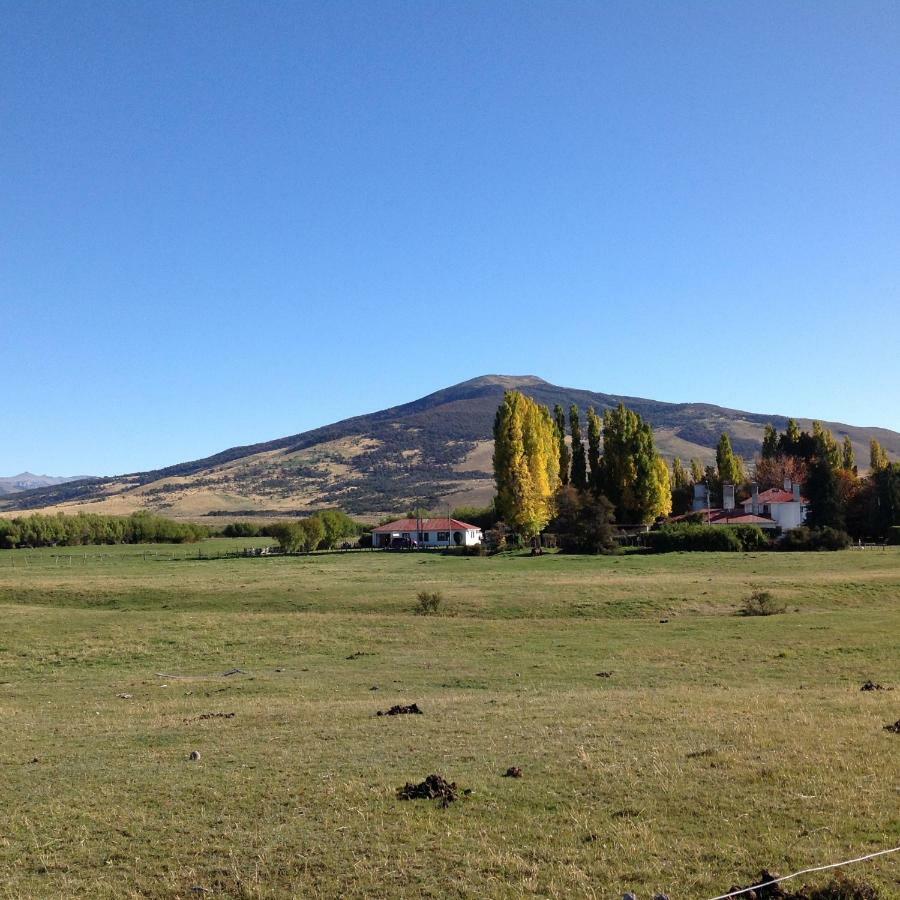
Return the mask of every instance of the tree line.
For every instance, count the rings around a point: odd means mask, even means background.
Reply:
[[[654,446],[651,424],[622,404],[599,415],[592,407],[584,413],[574,404],[567,412],[558,404],[553,411],[517,391],[507,391],[495,417],[493,466],[497,491],[493,513],[510,529],[528,540],[550,527],[565,548],[593,553],[612,544],[612,523],[645,524],[690,511],[694,485],[703,482],[720,501],[724,484],[734,485],[738,504],[750,496],[751,482],[743,459],[734,452],[728,433],[722,433],[717,445],[715,466],[694,458],[687,467],[676,457],[670,469]],[[808,504],[806,530],[844,532],[856,538],[897,540],[900,527],[900,463],[891,463],[885,449],[873,438],[870,447],[870,473],[860,476],[849,435],[840,442],[817,420],[808,433],[791,418],[783,434],[768,424],[752,475],[761,490],[782,486],[786,478],[801,485]],[[832,534],[822,541],[804,532],[794,536],[794,545],[806,540],[812,546],[843,542]]]
[[[651,427],[640,415],[621,404],[599,416],[593,408],[586,410],[587,442],[582,431],[582,411],[573,403],[567,414],[558,404],[553,412],[518,391],[506,391],[494,422],[494,473],[497,490],[495,509],[505,524],[526,538],[534,538],[551,523],[564,546],[593,553],[611,543],[611,523],[615,520],[628,524],[647,524],[671,511],[671,487],[668,467],[655,448]]]
[[[283,521],[266,526],[268,534],[276,540],[285,553],[310,552],[319,549],[332,549],[351,538],[357,538],[365,528],[341,510],[329,509],[295,521]]]
[[[116,516],[87,513],[46,515],[37,513],[10,519],[0,519],[0,548],[96,545],[151,543],[192,543],[210,536],[210,529],[205,525],[171,520],[145,511],[140,511],[127,516]]]

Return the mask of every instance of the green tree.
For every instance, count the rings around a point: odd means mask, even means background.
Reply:
[[[570,476],[571,453],[566,438],[566,421],[565,412],[563,408],[560,404],[556,404],[554,410],[554,417],[558,435],[559,445],[559,471],[560,483],[563,485],[568,485]]]
[[[834,469],[840,469],[842,462],[842,455],[841,450],[831,431],[827,429],[818,421],[813,421],[813,437],[815,444],[815,453],[818,455],[826,455],[830,466]]]
[[[565,552],[575,553],[596,554],[612,549],[615,545],[613,525],[613,506],[604,496],[595,496],[589,492],[580,492],[570,485],[561,488],[557,495],[557,513],[552,526],[560,547]]]
[[[587,412],[588,440],[588,454],[589,474],[588,478],[589,486],[594,496],[599,496],[602,492],[602,472],[601,459],[602,421],[594,409],[590,407]]]
[[[269,527],[269,533],[277,542],[284,553],[295,553],[300,547],[302,542],[303,536],[299,523],[295,522],[277,522]]]
[[[772,424],[765,425],[765,431],[762,444],[762,450],[761,454],[763,459],[767,459],[774,458],[778,452],[778,432]]]
[[[652,522],[657,516],[666,515],[671,509],[671,493],[668,467],[655,450],[651,427],[637,414],[620,403],[617,408],[605,412],[603,420],[603,492],[615,507],[617,517],[626,524]]]
[[[300,539],[299,542],[299,548],[308,553],[316,550],[326,537],[326,529],[321,519],[317,516],[313,516],[299,520],[297,524],[299,528]]]
[[[494,471],[497,490],[496,507],[502,518],[526,537],[531,538],[540,533],[552,517],[554,498],[559,482],[559,446],[557,429],[548,409],[517,391],[507,391],[495,417],[494,432]]]
[[[834,449],[837,445],[833,438],[829,442],[830,432],[825,431],[819,423],[814,423],[814,437],[816,444],[816,449],[809,465],[804,491],[809,501],[809,507],[806,524],[813,528],[822,528],[826,527],[843,530],[845,526],[845,511],[841,493],[841,484],[838,475],[840,462],[835,463]]]
[[[571,435],[571,482],[577,490],[584,491],[588,486],[585,450],[582,437],[579,411],[577,406],[573,404],[570,408],[569,414]]]
[[[870,467],[873,473],[886,468],[889,464],[889,459],[887,453],[877,440],[873,438],[870,442]]]
[[[321,541],[321,546],[326,549],[332,549],[349,537],[355,537],[358,532],[358,528],[355,522],[345,513],[338,509],[321,510],[316,516],[320,521],[324,530],[324,536]]]
[[[671,484],[672,502],[671,501],[672,510],[677,516],[690,510],[693,492],[689,474],[678,457],[673,459]]]
[[[848,471],[852,472],[856,471],[855,455],[853,446],[849,435],[845,435],[843,440],[842,455],[842,468]]]
[[[697,458],[691,458],[690,468],[691,484],[698,484],[704,482],[705,473],[703,464],[701,460]]]
[[[740,485],[744,483],[746,479],[742,460],[734,454],[728,434],[723,432],[717,446],[716,456],[718,483]]]

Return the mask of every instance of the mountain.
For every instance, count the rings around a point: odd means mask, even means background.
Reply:
[[[516,388],[548,406],[577,404],[582,410],[593,405],[599,412],[623,402],[653,424],[657,444],[664,456],[712,461],[720,433],[728,431],[736,452],[750,460],[759,450],[765,424],[770,422],[782,431],[788,422],[786,416],[749,413],[701,403],[676,404],[556,386],[534,376],[487,375],[449,387],[412,402],[265,443],[232,448],[209,457],[148,472],[54,484],[0,498],[0,511],[54,508],[124,514],[143,507],[175,516],[284,514],[337,505],[359,516],[398,512],[418,504],[437,510],[456,505],[488,503],[493,493],[491,468],[493,419],[505,389]],[[839,440],[849,434],[861,465],[868,463],[870,438],[875,437],[895,457],[900,456],[900,433],[825,422]],[[811,429],[811,420],[798,418],[802,428]]]
[[[18,493],[39,488],[57,485],[78,480],[84,480],[87,476],[58,476],[36,475],[27,471],[14,476],[0,476],[0,495]]]

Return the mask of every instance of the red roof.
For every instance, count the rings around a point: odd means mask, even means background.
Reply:
[[[758,499],[758,504],[770,504],[794,502],[796,499],[793,493],[779,488],[773,488],[760,493]],[[743,501],[742,506],[752,505],[752,497]],[[807,503],[806,498],[801,497],[801,503]]]
[[[774,526],[778,524],[772,519],[766,516],[743,512],[738,508],[733,510],[713,509],[708,511],[708,519],[710,524],[717,525],[747,525]],[[679,516],[673,517],[673,521],[682,521],[689,518],[702,517],[701,524],[705,524],[707,520],[707,509],[701,509]]]
[[[443,518],[405,518],[381,525],[373,529],[373,533],[391,533],[396,532],[405,533],[439,531],[468,530],[480,531],[480,527],[444,516]]]

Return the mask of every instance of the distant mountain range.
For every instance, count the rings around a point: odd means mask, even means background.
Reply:
[[[623,402],[652,423],[658,448],[668,458],[712,460],[720,433],[727,431],[737,452],[749,460],[759,451],[766,422],[782,430],[788,421],[784,415],[755,414],[701,403],[676,404],[556,386],[534,376],[487,375],[449,387],[412,402],[268,442],[229,449],[210,457],[151,471],[112,477],[56,482],[0,498],[0,511],[53,508],[122,514],[145,508],[180,517],[295,513],[336,505],[360,516],[400,512],[415,504],[439,511],[449,506],[488,503],[492,495],[492,424],[505,389],[517,388],[547,406],[576,404],[583,410],[592,405],[599,412]],[[868,464],[870,439],[876,437],[894,458],[900,457],[900,433],[825,421],[839,440],[849,434],[862,468]],[[797,417],[802,428],[810,429],[811,420]]]
[[[27,471],[14,476],[0,476],[0,495],[12,494],[44,487],[53,486],[74,481],[84,480],[88,476],[58,476],[36,475]]]

